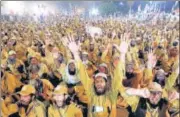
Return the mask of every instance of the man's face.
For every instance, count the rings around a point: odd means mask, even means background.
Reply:
[[[106,68],[102,66],[101,67],[100,65],[98,70],[102,73],[106,73]]]
[[[90,44],[90,50],[94,50],[94,45],[92,44]]]
[[[95,82],[94,80],[95,85],[95,89],[98,94],[104,94],[105,92],[106,83],[104,79],[105,78],[99,77],[95,78]]]
[[[60,63],[64,62],[63,61],[63,55],[59,54],[58,53],[58,58],[57,58]]]
[[[158,103],[160,100],[162,96],[162,93],[158,91],[154,92],[155,91],[151,92],[150,91],[150,95],[149,99],[150,103],[155,105],[158,104]]]
[[[56,102],[57,106],[60,107],[64,106],[65,102],[65,95],[63,94],[57,94],[59,95],[54,95],[53,98]]]
[[[33,57],[31,60],[31,64],[36,65],[38,64],[38,60],[37,59]]]
[[[15,55],[10,55],[8,58],[9,64],[15,64],[16,59],[16,55],[14,54]]]
[[[9,40],[7,44],[10,48],[11,45],[12,47],[15,42],[15,40]]]
[[[31,95],[23,96],[21,94],[20,99],[21,103],[26,106],[27,105],[29,104],[32,99]]]
[[[10,60],[15,60],[16,56],[15,54],[11,55],[9,57]]]
[[[70,63],[68,67],[69,73],[71,75],[75,75],[76,69],[75,68],[75,64],[74,63]]]
[[[133,72],[133,65],[132,64],[128,64],[126,67],[126,72],[131,73]]]
[[[156,74],[156,78],[160,80],[164,80],[165,78],[165,73],[161,71],[158,71]]]
[[[88,58],[88,56],[84,54],[82,56],[82,61],[86,61]]]

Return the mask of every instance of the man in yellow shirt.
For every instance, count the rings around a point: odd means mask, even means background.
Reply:
[[[77,107],[77,105],[73,103],[69,104],[68,105],[66,101],[68,94],[67,96],[68,92],[67,87],[64,85],[62,84],[57,86],[52,94],[53,103],[49,106],[48,111],[48,117],[83,117],[83,115],[81,109]]]
[[[16,107],[15,107],[17,110],[17,112],[12,114],[11,116],[14,117],[12,116],[19,115],[21,117],[46,117],[45,112],[45,108],[43,104],[39,101],[35,99],[35,92],[36,92],[34,87],[31,85],[24,85],[20,92],[17,93],[20,95],[20,98],[18,102],[16,102]]]

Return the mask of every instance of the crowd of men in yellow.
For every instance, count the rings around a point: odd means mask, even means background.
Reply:
[[[160,25],[158,20],[156,24],[149,22],[139,22],[118,20],[101,20],[92,22],[80,20],[77,17],[73,18],[67,18],[52,24],[44,23],[45,24],[25,21],[19,22],[2,21],[1,36],[2,40],[1,47],[1,116],[4,117],[179,117],[179,89],[178,85],[179,71],[179,21],[172,21],[165,19]],[[86,32],[85,28],[87,23],[100,28],[103,30],[103,35],[98,35],[92,36]]]

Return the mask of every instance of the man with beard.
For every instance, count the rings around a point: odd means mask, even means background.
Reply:
[[[162,86],[163,88],[165,85],[165,79],[167,74],[165,73],[163,69],[158,69],[160,70],[156,70],[154,81],[155,82],[156,82]]]
[[[96,47],[95,49],[95,44],[92,42],[94,41],[90,42],[89,47],[88,54],[88,58],[92,63],[96,63],[98,59],[97,55],[98,57],[98,51]]]
[[[41,54],[37,53],[34,55],[30,55],[30,62],[29,69],[29,73],[36,74],[37,73],[39,77],[43,77],[47,76],[48,70],[47,66],[44,64],[40,62],[40,55]]]
[[[53,93],[52,94],[53,105],[52,103],[48,109],[48,117],[83,117],[81,109],[77,107],[77,105],[73,103],[69,104],[68,103],[66,100],[67,100],[68,92],[68,90],[66,86],[62,85],[58,85],[55,89]]]
[[[126,78],[123,83],[125,85],[123,86],[129,87],[138,88],[140,84],[140,82],[142,79],[143,75],[141,70],[137,68],[135,68],[135,64],[131,62],[130,62],[126,64],[126,73],[125,74]]]
[[[6,65],[5,61],[3,60],[1,60],[1,94],[4,96],[11,94],[19,90],[19,88],[20,90],[23,84],[20,82],[20,79],[16,79],[18,78],[10,71],[9,70]]]
[[[77,62],[79,77],[82,83],[89,98],[88,110],[88,117],[115,117],[116,115],[116,103],[118,91],[120,86],[123,86],[119,83],[121,83],[122,79],[119,78],[122,78],[122,70],[120,66],[120,62],[116,65],[118,66],[114,66],[115,68],[113,73],[112,84],[113,84],[110,90],[108,92],[106,88],[107,86],[107,75],[103,73],[100,73],[96,74],[94,80],[89,78],[89,77],[87,74],[86,68],[85,67],[80,59],[79,54],[79,49],[80,45],[76,44],[73,40],[74,40],[73,37],[70,37],[70,42],[68,46],[68,47],[71,51],[73,53],[74,57]]]
[[[49,73],[49,80],[53,85],[55,88],[62,80],[62,73],[64,73],[64,70],[66,66],[64,59],[64,57],[62,53],[58,52],[56,53],[54,53],[54,66],[53,64],[51,70],[50,68],[51,71]]]
[[[65,74],[63,76],[63,80],[68,84],[75,84],[73,85],[80,83],[80,82],[79,78],[77,74],[77,70],[76,66],[77,68],[75,61],[74,60],[70,60],[67,65],[65,69],[65,72],[61,74]]]
[[[43,104],[39,101],[35,99],[35,92],[36,92],[34,87],[31,85],[24,85],[21,91],[17,93],[20,95],[20,98],[18,102],[16,102],[17,107],[15,108],[17,108],[17,112],[13,114],[10,115],[10,117],[20,116],[21,117],[25,117],[23,116],[30,117],[46,117],[45,113],[45,109]]]

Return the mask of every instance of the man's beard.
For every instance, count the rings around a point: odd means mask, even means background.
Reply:
[[[8,58],[8,63],[11,64],[15,64],[16,63],[16,59],[12,59]]]
[[[104,95],[106,91],[106,88],[102,89],[104,90],[100,92],[99,93],[96,87],[94,86],[95,91],[96,95],[101,96],[99,95]]]
[[[27,107],[32,101],[32,99],[27,103],[21,100],[20,103],[21,101],[21,106],[23,107]]]
[[[69,68],[68,71],[68,73],[71,75],[75,75],[76,73],[76,69],[73,71],[72,72]]]
[[[159,106],[159,105],[160,99],[159,102],[156,103],[158,104],[153,104],[149,101],[151,100],[146,101],[149,103],[152,108],[157,108],[155,107]]]
[[[130,79],[136,76],[134,75],[136,74],[132,73],[126,72],[126,75],[127,79]]]
[[[90,52],[94,51],[94,48],[90,48]]]
[[[34,72],[38,72],[40,70],[40,66],[38,65],[30,65],[29,68],[30,71],[34,73]]]

